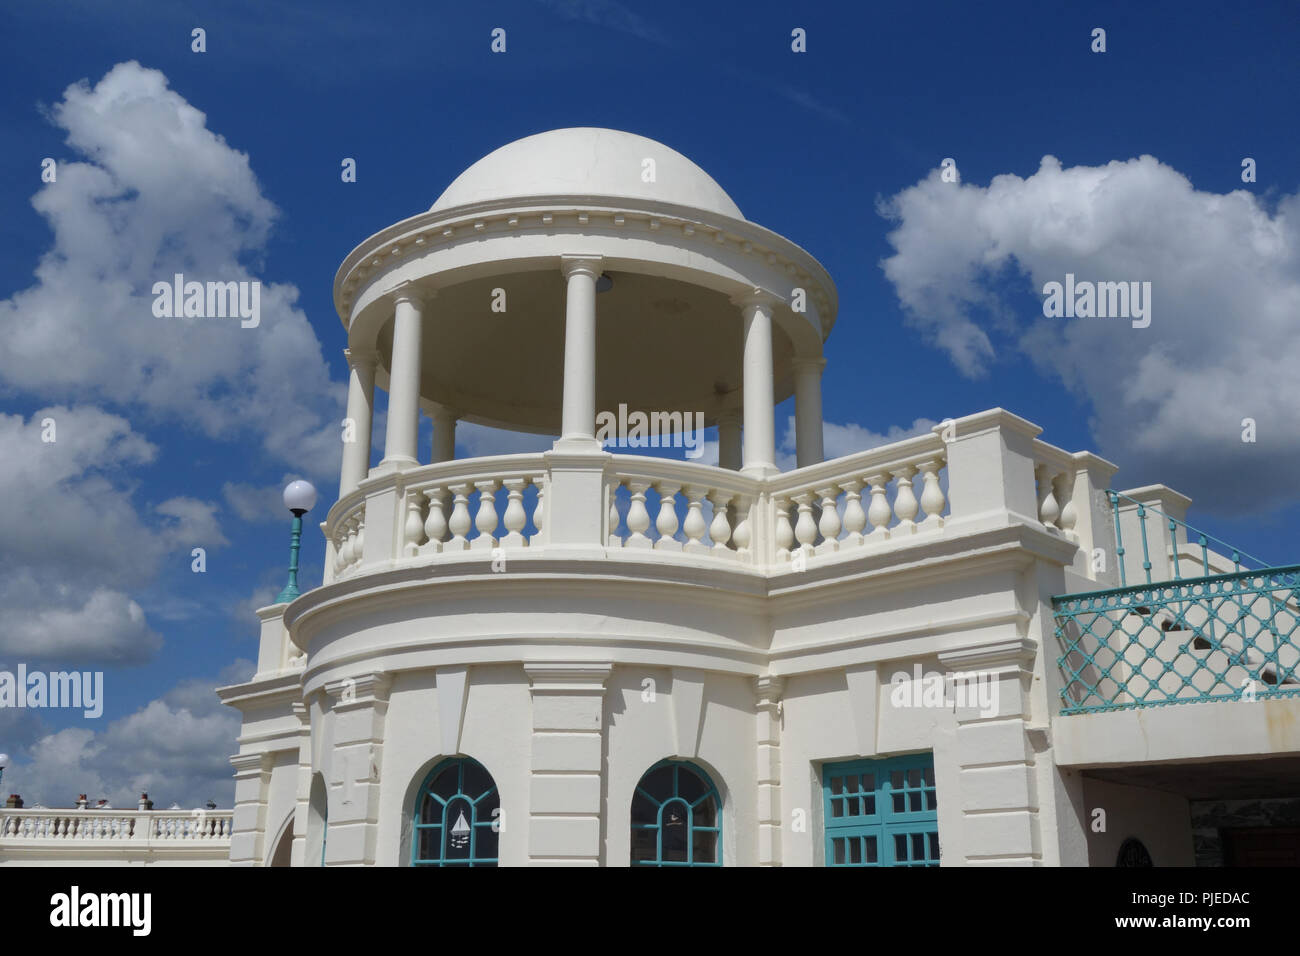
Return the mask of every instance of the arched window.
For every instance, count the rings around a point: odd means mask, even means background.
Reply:
[[[721,801],[717,789],[705,773],[691,764],[677,761],[662,761],[654,766],[642,777],[633,796],[631,812],[631,863],[635,866],[721,866]]]
[[[494,867],[498,865],[499,827],[499,795],[492,777],[482,765],[469,757],[457,757],[440,762],[426,778],[416,795],[413,831],[412,866],[465,866]]]
[[[1124,840],[1119,850],[1116,863],[1116,867],[1153,867],[1153,861],[1147,849],[1140,840],[1131,837]]]

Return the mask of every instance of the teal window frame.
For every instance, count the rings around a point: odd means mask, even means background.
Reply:
[[[497,867],[499,860],[499,844],[497,856],[481,857],[477,855],[479,834],[482,829],[495,827],[497,822],[485,804],[499,808],[499,792],[494,779],[485,767],[470,757],[455,757],[441,761],[425,777],[415,796],[412,821],[411,866],[446,866]],[[470,807],[470,836],[468,857],[448,857],[447,850],[450,828],[455,822],[449,819],[449,808],[459,801],[464,801]],[[433,792],[431,787],[445,772],[454,767],[456,772],[456,792],[446,799]],[[486,778],[490,786],[474,795],[465,791],[465,772],[467,767],[478,769]],[[422,832],[439,831],[437,839],[438,858],[423,858],[419,856]],[[422,823],[422,806],[427,796],[441,805],[441,817],[436,823]],[[480,814],[481,805],[486,812]]]
[[[651,860],[638,860],[630,856],[631,866],[670,867],[721,867],[723,863],[723,804],[720,794],[707,772],[695,764],[685,761],[663,760],[646,770],[638,782],[633,799],[634,804],[637,795],[656,806],[656,822],[651,824],[630,823],[631,831],[655,831],[655,858]],[[681,804],[686,810],[686,861],[667,860],[663,859],[663,830],[665,810],[673,804]],[[664,768],[672,768],[672,793],[661,801],[642,787],[650,774]],[[714,861],[698,861],[694,858],[696,832],[714,832]],[[695,800],[688,800],[681,795],[681,772],[692,774],[703,786],[704,793]],[[708,799],[714,800],[716,826],[704,826],[695,823],[695,811]]]
[[[932,751],[893,757],[823,764],[822,774],[825,865],[829,867],[902,866],[938,866],[940,860],[937,818],[937,792]]]

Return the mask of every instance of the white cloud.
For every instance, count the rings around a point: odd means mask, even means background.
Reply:
[[[218,526],[215,505],[189,497],[175,497],[152,506],[138,504],[133,470],[153,462],[158,451],[123,418],[92,407],[51,406],[37,411],[29,419],[0,413],[0,499],[7,505],[0,512],[0,606],[5,607],[5,627],[0,632],[0,653],[28,658],[74,661],[78,664],[140,662],[157,651],[162,642],[129,592],[149,584],[169,554],[187,560],[190,547],[220,548],[227,543]]]
[[[855,423],[838,424],[831,422],[823,422],[823,436],[824,458],[828,461],[896,442],[929,432],[936,422],[923,418],[918,418],[909,426],[891,426],[884,432],[877,432]],[[783,471],[794,469],[797,465],[795,456],[797,436],[794,416],[789,416],[785,423],[785,429],[777,449],[778,467]]]
[[[456,441],[459,457],[475,457],[545,451],[550,450],[555,440],[555,436],[551,436],[492,428],[462,421],[456,427]]]
[[[53,245],[37,264],[35,284],[0,302],[0,329],[7,346],[0,354],[0,381],[23,392],[52,399],[74,394],[82,400],[140,409],[148,418],[197,428],[205,437],[258,441],[268,456],[319,475],[336,473],[340,450],[336,421],[340,417],[345,387],[331,382],[318,339],[297,302],[298,290],[290,284],[262,283],[260,326],[242,329],[237,319],[162,319],[153,316],[153,284],[181,273],[195,281],[253,281],[253,266],[262,254],[277,211],[261,192],[247,157],[206,127],[206,117],[168,87],[165,75],[131,62],[116,65],[93,88],[85,81],[71,86],[48,114],[80,159],[61,158],[55,183],[44,184],[32,202],[53,231]]]
[[[21,793],[28,807],[38,802],[48,807],[70,807],[80,793],[86,793],[92,802],[105,797],[116,808],[134,808],[141,792],[147,791],[159,809],[175,802],[186,808],[201,806],[210,798],[227,809],[233,802],[233,779],[228,757],[235,751],[240,719],[238,712],[221,704],[213,692],[213,687],[245,680],[254,672],[252,662],[239,660],[224,670],[216,680],[182,680],[166,694],[138,710],[99,729],[73,727],[45,734],[14,755],[14,764],[6,773],[6,784],[11,791]]]
[[[1094,167],[1065,167],[1048,155],[1032,176],[999,175],[986,187],[941,182],[937,171],[880,205],[898,225],[888,237],[896,252],[881,263],[912,323],[972,378],[987,374],[1005,354],[1022,353],[1088,400],[1094,413],[1090,423],[1101,453],[1121,464],[1123,486],[1161,480],[1201,499],[1199,507],[1234,512],[1267,508],[1294,494],[1291,476],[1300,465],[1300,432],[1293,424],[1300,403],[1300,195],[1284,196],[1273,212],[1246,190],[1220,194],[1196,190],[1184,176],[1150,156]],[[1049,319],[1042,317],[1043,286],[1071,273],[1079,280],[1151,282],[1152,324],[1136,329],[1125,319]],[[1243,418],[1257,421],[1258,442],[1241,442]],[[1225,491],[1245,474],[1252,476],[1248,493]]]

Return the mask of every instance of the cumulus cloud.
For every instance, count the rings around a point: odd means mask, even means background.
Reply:
[[[1246,190],[1220,194],[1197,190],[1183,174],[1151,157],[1068,168],[1049,155],[1029,178],[1001,174],[987,186],[941,182],[938,171],[880,204],[880,212],[897,223],[888,238],[896,252],[881,263],[911,322],[969,377],[985,376],[1007,355],[1022,354],[1090,402],[1091,428],[1101,452],[1119,463],[1127,486],[1160,480],[1203,500],[1199,505],[1225,511],[1269,508],[1294,493],[1290,477],[1300,465],[1300,433],[1293,422],[1300,399],[1300,279],[1300,195],[1285,196],[1271,209]],[[1068,272],[1078,281],[1151,282],[1151,326],[1137,329],[1126,319],[1043,317],[1043,285],[1063,281]],[[1250,494],[1223,494],[1224,482],[1237,483],[1243,473],[1253,476]],[[1257,443],[1241,441],[1245,418],[1256,421]]]
[[[161,637],[151,629],[141,608],[128,594],[152,581],[166,556],[188,550],[197,543],[215,549],[227,544],[216,519],[216,505],[189,497],[174,497],[155,504],[140,501],[134,470],[154,462],[158,448],[134,430],[125,418],[89,406],[50,406],[29,416],[0,414],[0,499],[7,504],[0,512],[0,603],[5,609],[5,627],[0,632],[0,653],[28,658],[95,663],[132,663],[147,659],[161,647]]]
[[[885,432],[878,432],[855,423],[840,424],[827,421],[823,423],[823,437],[824,457],[828,461],[928,433],[937,422],[924,418],[918,418],[909,426],[890,426]],[[789,416],[785,423],[785,429],[777,450],[778,466],[782,471],[794,469],[796,465],[797,434],[794,416]]]
[[[233,780],[229,757],[235,750],[240,718],[238,712],[221,704],[212,692],[213,686],[246,681],[255,668],[251,661],[238,660],[213,679],[195,679],[180,682],[160,698],[151,701],[133,713],[107,724],[102,730],[74,727],[44,734],[14,756],[14,766],[6,771],[6,784],[15,792],[20,792],[28,806],[38,803],[52,807],[70,807],[81,792],[93,800],[106,797],[115,808],[134,808],[141,792],[147,790],[158,808],[175,802],[186,808],[201,806],[210,798],[227,809],[233,803]]]
[[[165,75],[130,62],[116,65],[93,87],[85,81],[72,85],[47,113],[77,157],[59,161],[56,182],[43,185],[32,201],[53,232],[53,244],[36,265],[34,284],[0,303],[0,330],[8,346],[0,354],[0,380],[12,388],[47,399],[76,393],[82,400],[138,409],[151,420],[197,428],[205,437],[257,441],[271,460],[290,461],[314,474],[334,473],[340,453],[336,424],[341,415],[345,387],[331,381],[321,348],[291,284],[262,283],[258,327],[242,329],[238,319],[155,318],[153,286],[180,273],[189,281],[252,282],[277,212],[262,194],[247,157],[206,126],[206,116],[168,87]]]

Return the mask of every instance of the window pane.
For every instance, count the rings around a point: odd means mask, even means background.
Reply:
[[[429,787],[431,791],[447,801],[456,794],[458,782],[458,764],[451,764],[438,774]]]
[[[929,850],[929,859],[936,861],[939,859],[939,843],[937,833],[932,833],[928,834]]]
[[[462,792],[473,799],[478,797],[493,787],[490,777],[482,766],[475,763],[465,762],[464,767],[464,779]]]
[[[911,836],[912,848],[911,859],[916,860],[920,860],[925,858],[926,850],[926,843],[925,834],[914,834]]]
[[[907,836],[904,834],[894,834],[894,844],[895,858],[896,862],[906,862],[908,859],[908,853]]]
[[[892,790],[898,791],[904,789],[904,775],[902,770],[893,770],[890,775],[890,785]]]
[[[864,791],[873,791],[877,788],[876,777],[874,773],[866,773],[862,775],[863,787]]]
[[[449,804],[447,817],[448,825],[444,843],[444,857],[449,860],[467,859],[470,854],[471,825],[473,818],[473,809],[464,797],[457,797]]]
[[[434,824],[441,823],[442,804],[426,793],[421,803],[421,809],[418,823],[430,823]]]
[[[921,772],[920,768],[913,768],[908,770],[907,777],[908,786],[914,788],[919,788],[921,784]]]
[[[928,810],[936,810],[937,806],[937,795],[935,790],[928,790],[926,793],[926,804]]]
[[[923,793],[918,790],[908,792],[909,802],[909,807],[912,812],[920,812],[923,807]]]
[[[655,861],[657,829],[632,829],[632,847],[631,858],[633,862],[651,862]]]
[[[849,862],[852,864],[860,864],[862,861],[862,853],[861,840],[858,838],[852,838],[848,840],[849,856]]]
[[[711,863],[716,862],[716,851],[717,833],[710,831],[704,831],[696,830],[693,835],[693,862],[698,863]]]
[[[662,813],[662,860],[668,862],[686,862],[688,838],[687,809],[681,801],[673,800],[664,806]]]
[[[839,794],[843,792],[843,778],[839,776],[833,776],[831,779],[831,792],[834,794]]]
[[[831,800],[832,815],[836,818],[845,816],[844,800],[841,798]]]
[[[871,864],[878,863],[877,848],[877,838],[873,835],[864,837],[866,853],[866,862]]]
[[[693,803],[702,796],[709,789],[695,774],[685,767],[679,767],[678,772],[677,796],[684,798],[689,803]]]
[[[898,813],[902,813],[906,811],[906,794],[902,792],[896,792],[891,794],[893,812]]]
[[[699,827],[713,827],[717,825],[717,815],[716,800],[710,795],[693,809],[693,825]]]
[[[495,859],[499,854],[499,831],[494,831],[491,824],[485,825],[476,825],[474,829],[475,842],[474,849],[474,856],[476,860],[489,859]]]
[[[841,865],[845,863],[845,838],[834,838],[832,842],[834,863]]]
[[[639,793],[634,794],[631,813],[631,821],[635,824],[645,824],[654,825],[657,821],[658,806]]]
[[[653,798],[661,803],[673,797],[673,767],[665,766],[652,771],[643,777],[639,786]]]

